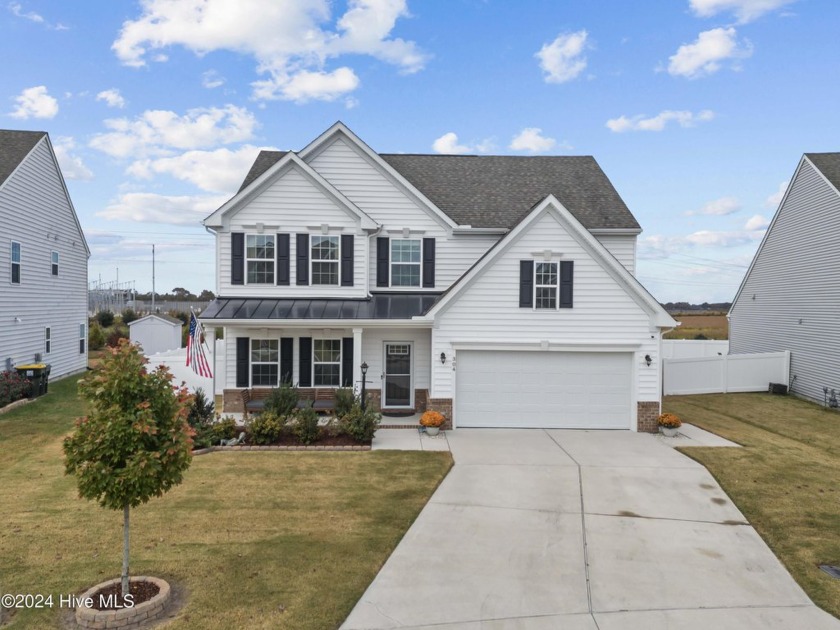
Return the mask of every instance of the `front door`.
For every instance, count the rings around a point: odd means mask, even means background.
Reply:
[[[413,403],[412,376],[412,344],[407,342],[398,343],[386,342],[384,349],[384,364],[385,368],[383,376],[384,384],[384,400],[383,407],[387,408],[400,407],[411,407]]]

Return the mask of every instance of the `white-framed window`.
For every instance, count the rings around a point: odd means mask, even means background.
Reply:
[[[59,276],[59,253],[55,251],[51,251],[51,276]]]
[[[44,353],[48,355],[51,353],[51,327],[45,327]]]
[[[279,363],[279,340],[275,339],[251,339],[251,386],[275,387],[278,385]]]
[[[390,278],[391,286],[398,287],[419,287],[421,283],[421,265],[422,259],[420,239],[391,239],[390,244],[391,249],[390,256]]]
[[[10,269],[11,277],[11,283],[16,284],[20,284],[21,280],[21,245],[19,242],[11,241],[11,251],[10,255],[11,271]]]
[[[87,328],[85,323],[80,323],[79,328],[79,353],[84,355],[86,344],[86,332]]]
[[[534,300],[534,307],[537,309],[557,309],[558,285],[558,279],[559,275],[557,262],[536,262],[535,266],[534,289],[535,293]]]
[[[322,386],[328,387],[333,386],[338,387],[341,383],[341,339],[313,339],[313,386],[317,387]]]
[[[248,284],[274,284],[275,276],[275,234],[247,234],[246,239],[246,276]]]
[[[310,236],[311,285],[339,285],[339,267],[340,253],[338,236],[313,235]]]

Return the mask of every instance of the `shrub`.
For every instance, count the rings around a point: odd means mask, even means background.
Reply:
[[[287,416],[291,414],[295,411],[298,399],[298,392],[296,388],[284,382],[279,388],[272,389],[265,401],[265,411],[273,413],[280,416]]]
[[[97,323],[92,323],[89,328],[88,337],[89,335],[88,343],[89,350],[99,350],[103,348],[105,344],[105,335],[101,326]]]
[[[139,315],[131,308],[126,308],[122,313],[121,317],[122,323],[127,325],[130,323],[139,319]]]
[[[445,421],[445,417],[439,412],[430,410],[425,412],[420,419],[420,424],[425,427],[440,427]]]
[[[252,419],[248,424],[249,432],[255,444],[260,445],[268,445],[277,442],[282,436],[286,427],[286,418],[268,411],[264,411]]]
[[[195,432],[194,441],[196,447],[205,447],[213,444],[214,440],[213,422],[214,418],[214,404],[208,400],[202,388],[197,388],[194,393],[189,408],[187,419],[188,423]]]
[[[658,423],[660,426],[672,428],[679,428],[682,424],[680,418],[674,414],[668,413],[662,413],[658,418]]]
[[[355,400],[355,396],[353,390],[348,388],[340,388],[335,391],[335,413],[336,417],[340,418],[348,414],[352,409]]]
[[[4,371],[0,373],[0,408],[10,403],[26,397],[29,393],[30,389],[30,382],[16,371]]]
[[[100,326],[107,328],[113,325],[114,321],[114,314],[109,311],[101,311],[96,315],[96,319]]]
[[[319,434],[318,417],[317,413],[310,407],[299,409],[295,415],[296,419],[293,429],[295,435],[300,443],[306,445],[310,444],[317,439]]]
[[[223,439],[229,440],[237,436],[237,427],[236,422],[232,416],[225,416],[215,422],[211,428],[212,444],[218,444],[219,441]]]
[[[344,432],[349,435],[356,441],[360,443],[366,443],[371,441],[381,421],[381,414],[369,406],[362,412],[360,401],[356,399],[352,408],[349,413],[342,417],[340,422]]]
[[[110,347],[115,348],[120,345],[120,341],[124,339],[127,341],[129,337],[129,332],[127,326],[121,325],[117,325],[112,328],[107,337],[107,345]]]

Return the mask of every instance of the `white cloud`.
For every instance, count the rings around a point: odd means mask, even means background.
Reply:
[[[757,227],[758,220],[754,217],[748,221],[743,230],[721,231],[703,230],[697,231],[684,236],[680,235],[673,236],[655,235],[642,238],[639,242],[639,258],[649,260],[666,259],[676,255],[685,255],[686,251],[696,248],[706,249],[713,248],[732,248],[754,243],[762,238],[764,227]]]
[[[17,17],[25,19],[37,23],[44,23],[44,18],[40,15],[34,12],[25,12],[21,4],[17,2],[9,2],[8,8],[11,13]]]
[[[517,151],[526,151],[532,153],[541,153],[549,151],[557,145],[556,139],[542,136],[542,129],[538,128],[525,128],[518,134],[514,136],[509,146],[510,149]]]
[[[613,132],[620,133],[631,131],[662,131],[666,126],[668,122],[674,121],[680,126],[685,128],[694,126],[700,122],[708,122],[714,118],[714,113],[710,110],[703,110],[695,114],[689,111],[681,110],[682,111],[665,110],[656,116],[647,118],[643,114],[634,116],[629,118],[623,115],[618,118],[608,120],[606,126]]]
[[[472,145],[459,144],[458,137],[454,132],[448,132],[434,141],[432,147],[435,152],[441,154],[456,154],[475,153],[486,154],[491,152],[496,148],[492,138],[485,139]]]
[[[202,83],[203,87],[210,89],[222,86],[227,80],[215,70],[210,69],[202,74]]]
[[[692,233],[685,237],[685,242],[695,245],[706,247],[734,247],[746,244],[753,241],[758,237],[751,231],[718,231],[702,230]]]
[[[722,12],[733,12],[740,24],[746,23],[755,19],[766,13],[790,4],[796,0],[689,0],[691,10],[699,17],[711,17]]]
[[[688,211],[685,216],[703,215],[720,216],[726,216],[737,212],[743,208],[740,202],[735,197],[723,197],[706,203],[703,207],[696,211]]]
[[[142,179],[148,179],[157,174],[167,174],[180,180],[190,182],[204,191],[231,194],[237,190],[243,179],[243,175],[254,161],[262,147],[245,145],[236,150],[222,148],[212,151],[189,151],[177,156],[135,161],[127,170],[129,174]]]
[[[747,231],[765,230],[769,225],[770,221],[766,218],[761,215],[756,214],[747,221],[744,227]]]
[[[96,101],[104,101],[109,107],[120,108],[124,108],[126,104],[125,100],[121,95],[118,89],[114,88],[99,92],[96,97]]]
[[[141,192],[125,193],[96,215],[109,220],[114,220],[177,225],[189,225],[198,226],[200,221],[217,209],[229,198],[225,195],[217,196],[170,196]]]
[[[124,118],[106,120],[105,125],[112,131],[96,135],[89,145],[114,157],[140,157],[167,154],[172,149],[189,150],[250,140],[258,122],[247,109],[229,105],[220,107],[189,109],[186,114],[180,116],[174,112],[166,110],[149,110],[132,120]]]
[[[545,81],[549,83],[561,83],[569,81],[577,77],[586,68],[587,60],[583,53],[585,49],[588,35],[587,30],[581,30],[576,32],[559,35],[553,42],[544,45],[535,55],[540,61],[540,67],[545,73]]]
[[[54,139],[53,144],[53,148],[64,178],[71,180],[89,180],[93,179],[93,173],[84,163],[81,157],[72,153],[76,146],[73,138],[59,136]]]
[[[123,64],[136,67],[145,66],[152,52],[172,46],[183,46],[199,56],[220,49],[253,56],[257,63],[257,72],[268,78],[253,83],[255,97],[260,99],[309,100],[332,100],[358,86],[358,79],[351,68],[325,69],[328,62],[344,55],[367,55],[396,66],[405,74],[423,69],[428,57],[415,43],[390,36],[398,19],[410,16],[404,0],[349,0],[346,11],[336,19],[331,15],[332,3],[327,0],[236,0],[185,0],[179,3],[168,0],[143,0],[141,17],[125,22],[112,48]]]
[[[748,57],[752,54],[752,45],[747,41],[738,42],[736,28],[717,28],[702,32],[698,36],[696,41],[690,44],[682,44],[674,55],[669,58],[668,71],[671,75],[692,78],[696,78],[715,73],[720,69],[723,62],[729,59],[740,59]]]
[[[781,202],[788,187],[789,181],[781,182],[777,191],[766,198],[765,205],[767,207],[777,208]]]
[[[56,116],[59,110],[58,101],[48,94],[46,87],[42,85],[25,89],[15,99],[18,105],[17,109],[9,114],[12,117],[21,119],[36,118],[50,119]]]

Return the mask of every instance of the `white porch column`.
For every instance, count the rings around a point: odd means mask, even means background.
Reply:
[[[359,328],[353,328],[353,385],[354,391],[358,392],[360,390],[361,386],[362,375],[360,366],[364,360],[362,356],[362,337],[363,329]]]

